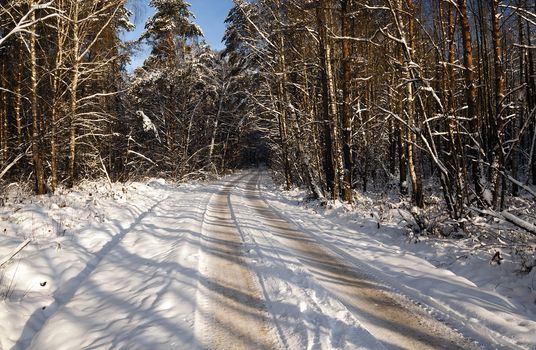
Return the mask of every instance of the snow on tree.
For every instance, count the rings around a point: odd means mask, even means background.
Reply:
[[[151,131],[153,132],[156,139],[160,142],[160,138],[159,135],[158,130],[151,120],[144,112],[140,110],[135,113],[142,118],[144,131],[148,132]]]
[[[187,47],[186,40],[202,36],[202,31],[199,26],[191,22],[189,18],[194,16],[189,9],[189,4],[182,0],[152,0],[149,5],[154,7],[156,12],[147,22],[145,26],[146,30],[140,39],[148,41],[152,48],[150,60],[156,59],[161,62],[175,62],[179,52],[184,52]]]

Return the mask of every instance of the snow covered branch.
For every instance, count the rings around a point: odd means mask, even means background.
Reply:
[[[56,9],[52,6],[53,2],[51,1],[43,4],[38,4],[32,5],[28,12],[23,15],[19,20],[15,20],[15,23],[13,28],[3,36],[0,39],[0,49],[5,41],[11,37],[15,35],[20,33],[24,33],[32,35],[36,35],[35,32],[28,30],[37,23],[55,17],[60,16]],[[35,19],[32,19],[32,14],[41,10],[52,10],[57,12]],[[5,5],[0,5],[0,13],[5,12],[9,13],[11,9]]]

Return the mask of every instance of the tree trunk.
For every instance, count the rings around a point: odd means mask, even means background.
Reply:
[[[213,155],[215,147],[217,133],[222,111],[223,111],[223,104],[227,91],[228,83],[226,82],[222,84],[222,89],[218,104],[218,109],[213,123],[213,127],[210,140],[209,151],[208,156],[208,160],[210,167],[217,171],[217,168],[213,160]]]
[[[491,183],[493,190],[493,197],[491,205],[495,208],[497,204],[500,193],[500,174],[504,169],[504,152],[503,147],[504,131],[503,115],[505,107],[505,74],[502,59],[502,36],[500,32],[500,14],[498,13],[499,1],[493,0],[491,13],[492,19],[492,34],[494,50],[495,89],[495,100],[494,129],[494,143],[492,155],[491,172]]]
[[[326,36],[323,17],[324,10],[322,6],[324,5],[323,1],[319,0],[316,9],[316,14],[317,26],[319,34],[319,49],[321,81],[322,107],[322,112],[320,120],[322,127],[322,133],[324,146],[323,149],[323,163],[326,186],[329,193],[329,197],[334,197],[334,187],[335,172],[333,167],[332,136],[330,130],[329,108],[330,109],[327,77],[325,63],[325,45]]]
[[[57,163],[58,159],[57,144],[57,126],[60,108],[61,98],[61,78],[63,63],[63,50],[65,42],[65,32],[64,19],[59,16],[56,19],[56,50],[54,66],[55,68],[55,73],[52,79],[52,97],[51,118],[50,135],[51,179],[50,177],[52,191],[56,189],[58,184],[58,167]],[[63,1],[58,1],[58,8],[63,9]]]
[[[280,114],[278,118],[279,124],[279,133],[282,152],[285,180],[286,189],[290,190],[292,182],[292,176],[289,156],[288,143],[288,109],[287,82],[285,47],[285,42],[282,30],[279,30],[278,38],[279,62],[279,70],[280,76],[278,80],[278,100]],[[278,7],[282,6],[278,1]],[[278,19],[278,25],[280,25],[280,19]],[[281,9],[279,8],[279,13],[281,13]]]
[[[320,149],[318,125],[314,120],[316,113],[315,109],[314,96],[315,87],[309,85],[309,76],[305,59],[303,62],[303,70],[304,74],[303,79],[304,87],[303,100],[302,104],[303,104],[306,116],[310,116],[303,122],[310,125],[310,131],[309,129],[310,136],[308,154],[303,155],[308,158],[309,164],[311,171],[311,180],[313,185],[319,193],[318,198],[325,198],[326,194],[325,190],[326,186],[323,182],[324,177],[322,176],[321,159],[322,154]],[[299,128],[302,135],[307,135],[306,131],[304,132],[302,127]],[[308,152],[305,149],[304,152]]]
[[[17,69],[16,76],[15,89],[14,106],[15,118],[17,137],[18,144],[21,145],[22,143],[22,112],[21,114],[22,106],[22,82],[23,64],[22,55],[23,57],[22,45],[19,45],[19,53],[20,61],[16,64]]]
[[[456,197],[452,202],[452,215],[455,220],[463,216],[462,212],[465,204],[467,171],[464,162],[464,158],[462,142],[459,127],[459,122],[456,116],[455,89],[456,76],[454,69],[456,61],[455,27],[454,10],[453,4],[449,3],[448,6],[448,63],[447,70],[447,98],[449,117],[447,125],[449,136],[450,156],[450,160],[452,167],[453,174],[450,175],[455,179],[454,184],[456,193]],[[448,187],[450,184],[446,184]]]
[[[322,75],[323,94],[324,104],[324,119],[329,130],[331,144],[329,148],[331,149],[331,157],[330,155],[331,164],[330,168],[333,175],[331,186],[332,199],[335,200],[339,199],[340,193],[340,185],[342,181],[343,169],[343,158],[339,132],[339,122],[337,106],[337,101],[332,60],[332,46],[327,34],[327,29],[331,16],[327,14],[327,5],[326,0],[320,0],[317,9],[317,17],[320,36],[319,44],[320,44]]]
[[[406,196],[408,192],[407,175],[407,145],[404,134],[405,126],[403,126],[401,122],[397,122],[397,141],[398,145],[399,165],[399,183],[400,193],[402,196]],[[399,101],[399,106],[398,108],[400,117],[403,115],[403,98],[400,94]]]
[[[529,109],[528,113],[531,113],[534,108],[536,108],[536,71],[534,63],[533,49],[527,49],[527,56],[526,75],[525,73],[527,89],[526,90]],[[531,162],[532,184],[536,186],[536,151],[534,141],[532,145],[531,158],[528,162]],[[533,45],[531,28],[529,22],[525,20],[526,24],[527,44],[529,48]],[[532,129],[533,140],[536,140],[536,120],[533,120]],[[532,11],[536,11],[536,1],[534,1]],[[529,6],[525,0],[525,7],[530,11]]]
[[[479,125],[479,119],[476,108],[476,88],[475,84],[473,59],[471,30],[467,13],[467,0],[457,0],[460,17],[462,39],[463,45],[464,66],[465,88],[465,92],[467,108],[467,117],[469,120],[469,131],[474,140],[473,140],[468,148],[468,154],[471,162],[472,174],[472,178],[477,198],[481,201],[482,195],[482,188],[480,180],[481,174],[481,160],[479,151],[482,145],[479,135],[480,130]]]
[[[417,138],[414,131],[408,130],[408,165],[412,186],[412,200],[414,205],[422,208],[424,205],[423,199],[421,166],[420,157],[420,151],[416,148]],[[405,69],[408,80],[413,80],[410,71],[409,62],[413,61],[413,53],[415,49],[414,40],[413,0],[407,0],[408,12],[408,42],[411,49],[411,56],[406,58],[405,63]],[[416,113],[415,102],[416,97],[414,89],[413,83],[406,83],[407,93],[407,104],[408,124],[416,129],[420,130],[418,118]]]
[[[350,84],[351,83],[350,52],[349,41],[343,38],[342,43],[342,110],[341,114],[342,118],[343,136],[343,148],[344,170],[342,186],[343,201],[352,204],[352,170],[353,166],[352,161],[352,124],[351,107]],[[351,6],[351,0],[341,0],[341,33],[342,37],[349,37],[349,22],[348,17]]]
[[[69,135],[69,162],[68,169],[69,185],[73,186],[75,182],[76,172],[75,166],[76,148],[77,126],[76,127],[77,117],[77,96],[80,74],[80,50],[79,15],[79,5],[78,1],[74,1],[72,11],[72,21],[73,49],[72,78],[70,86]]]
[[[38,88],[37,65],[37,60],[36,37],[37,35],[35,23],[30,30],[30,43],[29,47],[30,53],[31,77],[31,104],[32,126],[31,142],[32,154],[36,187],[36,193],[39,195],[46,193],[44,170],[40,144],[41,138],[39,127],[40,122],[38,110]],[[33,11],[31,17],[32,22],[36,21],[35,11]]]
[[[2,169],[4,164],[6,164],[8,159],[8,134],[7,109],[8,100],[6,91],[0,91],[0,169]],[[5,63],[3,60],[1,63],[1,69],[0,86],[8,86],[6,79],[6,74]]]

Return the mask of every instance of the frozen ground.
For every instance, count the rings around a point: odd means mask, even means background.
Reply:
[[[407,239],[396,218],[383,220],[380,228],[365,210],[350,215],[340,208],[324,210],[300,207],[301,193],[282,193],[276,190],[265,173],[243,172],[212,183],[175,185],[158,180],[122,185],[86,184],[74,191],[56,195],[19,199],[15,190],[0,209],[0,260],[28,237],[31,244],[0,270],[0,349],[95,349],[122,348],[126,349],[215,348],[356,349],[478,348],[531,349],[536,348],[536,297],[531,283],[534,273],[517,276],[507,253],[502,265],[489,265],[489,253],[482,248],[471,253],[464,244],[448,241],[430,240],[416,244]]]
[[[379,204],[369,198],[360,196],[357,207],[349,208],[339,205],[325,207],[313,202],[307,203],[304,192],[299,190],[285,193],[279,191],[268,181],[261,181],[264,198],[288,220],[352,263],[362,271],[381,281],[391,290],[422,306],[437,318],[459,330],[465,335],[480,342],[484,348],[515,348],[536,349],[536,268],[528,273],[521,270],[523,260],[532,263],[536,257],[536,246],[533,238],[529,240],[521,238],[516,242],[506,242],[511,227],[494,223],[479,223],[482,232],[477,238],[453,239],[409,235],[402,216],[411,217],[410,213],[404,213],[395,207],[389,208],[384,201]],[[491,257],[499,250],[504,258],[501,264],[491,263]],[[482,236],[492,236],[495,244],[488,244]]]

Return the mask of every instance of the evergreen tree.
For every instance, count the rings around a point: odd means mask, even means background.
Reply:
[[[146,30],[140,39],[147,40],[152,47],[150,61],[155,61],[164,65],[171,65],[176,64],[180,53],[184,54],[187,47],[186,41],[203,35],[201,29],[189,19],[194,16],[189,9],[189,4],[182,0],[152,0],[149,5],[156,9],[156,13],[146,24],[145,28]]]

